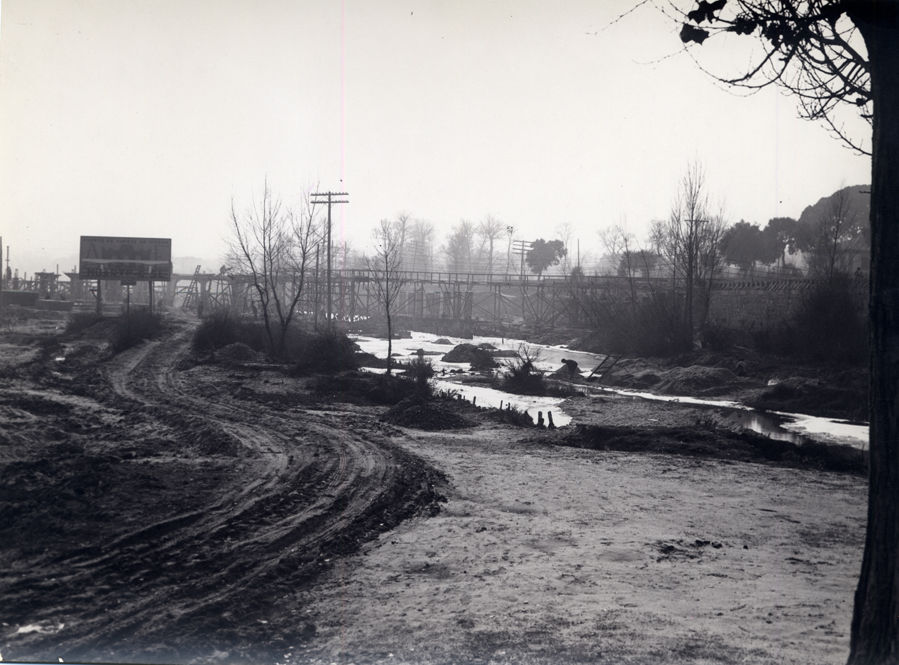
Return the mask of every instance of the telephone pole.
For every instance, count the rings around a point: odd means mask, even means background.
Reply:
[[[520,254],[521,260],[520,276],[523,280],[524,274],[525,253],[533,247],[533,241],[516,240],[512,242],[515,247],[514,252]]]
[[[327,265],[326,269],[327,277],[327,324],[329,328],[332,324],[332,297],[331,274],[332,267],[331,252],[331,230],[332,226],[331,217],[331,210],[332,204],[348,203],[348,200],[335,200],[335,197],[343,197],[348,196],[348,192],[332,192],[328,192],[311,194],[311,201],[312,205],[327,203],[328,208],[327,231]]]

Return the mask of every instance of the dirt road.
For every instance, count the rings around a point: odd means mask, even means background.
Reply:
[[[175,370],[189,342],[189,325],[174,334],[122,354],[101,366],[101,377],[92,388],[81,381],[85,368],[68,360],[70,375],[38,368],[30,377],[17,376],[0,394],[7,422],[25,421],[4,452],[20,457],[7,465],[3,479],[4,529],[2,590],[5,658],[182,661],[228,653],[230,659],[267,657],[285,642],[308,639],[316,629],[298,618],[295,592],[328,566],[334,553],[353,551],[359,543],[436,499],[432,484],[440,479],[412,456],[391,444],[373,428],[357,429],[337,416],[303,409],[276,410],[232,398],[217,372]]]
[[[266,367],[191,366],[181,361],[191,329],[182,322],[166,337],[108,360],[89,342],[19,337],[0,356],[7,364],[0,385],[0,614],[3,658],[154,662],[353,663],[837,663],[846,660],[851,603],[864,536],[865,481],[857,475],[723,459],[559,447],[567,431],[539,433],[479,419],[475,427],[452,432],[425,432],[379,423],[380,408],[312,400],[301,382]],[[579,407],[596,423],[696,424],[696,414],[669,406],[608,401]]]

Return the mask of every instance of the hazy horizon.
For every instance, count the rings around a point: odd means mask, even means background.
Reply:
[[[743,72],[755,39],[728,35],[683,53],[677,24],[648,2],[616,21],[639,2],[406,2],[197,1],[193,2],[2,0],[0,14],[0,236],[12,249],[10,266],[31,273],[77,255],[80,235],[170,237],[174,256],[197,256],[217,271],[224,253],[231,200],[241,208],[258,196],[266,179],[288,204],[309,188],[349,192],[349,204],[335,207],[335,234],[363,250],[377,221],[403,212],[434,222],[441,237],[461,218],[477,222],[492,214],[526,240],[554,237],[557,225],[570,222],[584,252],[600,253],[598,230],[622,223],[642,239],[651,220],[665,218],[689,162],[704,164],[713,201],[723,201],[729,220],[764,224],[773,216],[799,217],[803,209],[844,185],[870,182],[870,158],[853,155],[819,125],[798,119],[794,100],[770,88],[748,97],[718,85],[697,67],[693,57],[723,73]],[[846,129],[870,143],[868,127],[849,113]]]

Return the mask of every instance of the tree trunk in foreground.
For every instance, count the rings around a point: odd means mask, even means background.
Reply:
[[[859,583],[856,591],[851,629],[849,665],[876,665],[899,663],[899,263],[899,101],[899,28],[894,20],[867,22],[852,16],[865,39],[869,54],[874,117],[873,132],[873,167],[871,201],[870,337],[871,341],[870,420],[870,471],[867,534]]]

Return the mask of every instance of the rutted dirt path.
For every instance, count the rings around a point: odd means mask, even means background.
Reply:
[[[19,631],[7,636],[4,657],[175,660],[221,657],[253,659],[314,634],[314,626],[297,618],[296,591],[328,566],[332,553],[351,550],[384,527],[382,512],[388,503],[397,520],[431,499],[432,475],[418,460],[389,444],[383,436],[365,428],[348,431],[338,419],[297,409],[285,413],[246,403],[194,381],[203,373],[176,370],[191,337],[187,326],[175,334],[124,353],[101,367],[114,393],[95,405],[118,412],[120,419],[103,437],[106,465],[132,467],[119,475],[123,485],[93,492],[91,511],[106,511],[89,522],[90,539],[77,545],[69,542],[21,557],[33,544],[20,543],[19,556],[9,561],[14,570],[2,578],[2,596],[15,601],[0,611],[2,620]],[[126,486],[137,470],[155,480],[149,490]],[[111,494],[140,492],[127,511]],[[23,406],[7,393],[11,410]],[[21,468],[26,481],[36,470]],[[53,506],[30,506],[52,512]]]
[[[579,417],[601,426],[630,424],[636,434],[653,438],[663,424],[684,439],[667,454],[564,447],[572,430],[541,432],[499,424],[484,412],[464,411],[474,426],[453,432],[424,432],[379,422],[380,409],[316,397],[273,368],[182,363],[191,328],[182,321],[165,337],[105,361],[46,340],[22,350],[23,361],[0,373],[0,612],[3,659],[290,664],[608,663],[841,663],[847,654],[850,610],[864,536],[865,482],[862,476],[724,454],[733,441],[702,424],[692,409],[620,400],[579,400]],[[699,434],[716,445],[695,446]]]

